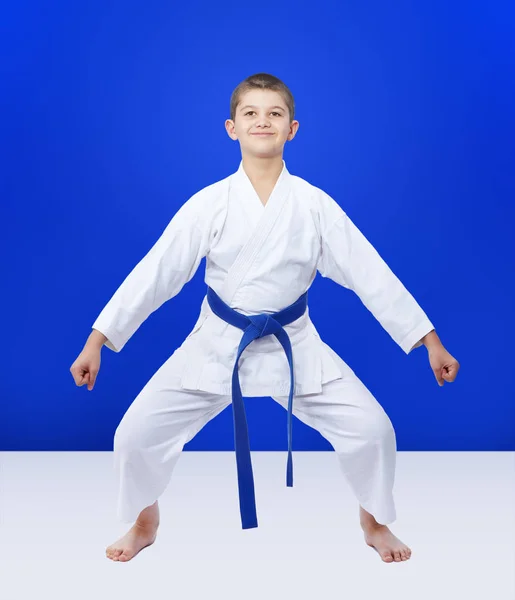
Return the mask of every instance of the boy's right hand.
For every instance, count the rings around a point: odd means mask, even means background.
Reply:
[[[90,347],[86,346],[71,366],[70,370],[77,386],[81,386],[87,384],[89,392],[93,389],[100,367],[101,357],[101,349],[96,347]]]

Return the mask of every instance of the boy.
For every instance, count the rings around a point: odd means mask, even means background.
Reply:
[[[337,203],[320,189],[287,171],[283,158],[284,143],[294,138],[300,124],[294,120],[294,102],[290,90],[278,78],[261,72],[246,79],[232,92],[231,118],[225,122],[229,137],[239,141],[243,159],[236,173],[199,191],[181,206],[154,246],[122,283],[93,325],[93,331],[71,370],[77,384],[93,389],[100,363],[100,351],[103,345],[118,353],[144,320],[163,303],[179,293],[206,256],[206,281],[208,288],[196,325],[183,343],[159,369],[128,408],[114,435],[114,460],[119,483],[118,517],[125,522],[136,522],[127,534],[105,550],[111,560],[127,561],[155,540],[159,521],[158,497],[164,492],[184,445],[208,422],[232,402],[242,528],[257,527],[250,452],[242,396],[271,396],[288,410],[288,442],[287,486],[292,486],[291,413],[318,431],[333,445],[343,472],[360,504],[360,521],[367,544],[375,549],[385,562],[408,560],[412,551],[385,526],[396,518],[393,494],[396,448],[395,434],[389,417],[348,365],[321,339],[309,317],[306,294],[317,272],[354,291],[406,354],[423,343],[428,347],[430,363],[439,384],[456,379],[459,364],[444,348],[425,313]]]

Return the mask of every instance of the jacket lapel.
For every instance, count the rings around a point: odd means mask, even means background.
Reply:
[[[229,182],[229,203],[239,203],[243,208],[249,229],[249,237],[237,256],[226,277],[221,296],[225,302],[229,304],[245,276],[251,267],[259,251],[265,243],[287,202],[291,189],[291,177],[283,159],[283,169],[266,204],[264,206],[243,168],[243,162],[241,162],[238,171],[231,176]]]

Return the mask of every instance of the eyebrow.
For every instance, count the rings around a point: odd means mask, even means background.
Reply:
[[[257,108],[257,106],[253,105],[247,105],[239,109],[242,111],[247,108]],[[285,110],[283,107],[279,106],[273,106],[269,109],[278,108],[284,111]]]

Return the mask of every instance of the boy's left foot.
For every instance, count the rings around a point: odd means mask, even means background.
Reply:
[[[378,525],[376,526],[364,527],[364,534],[366,543],[377,551],[384,562],[400,562],[408,560],[411,556],[411,549],[398,539],[389,529],[386,525]]]

